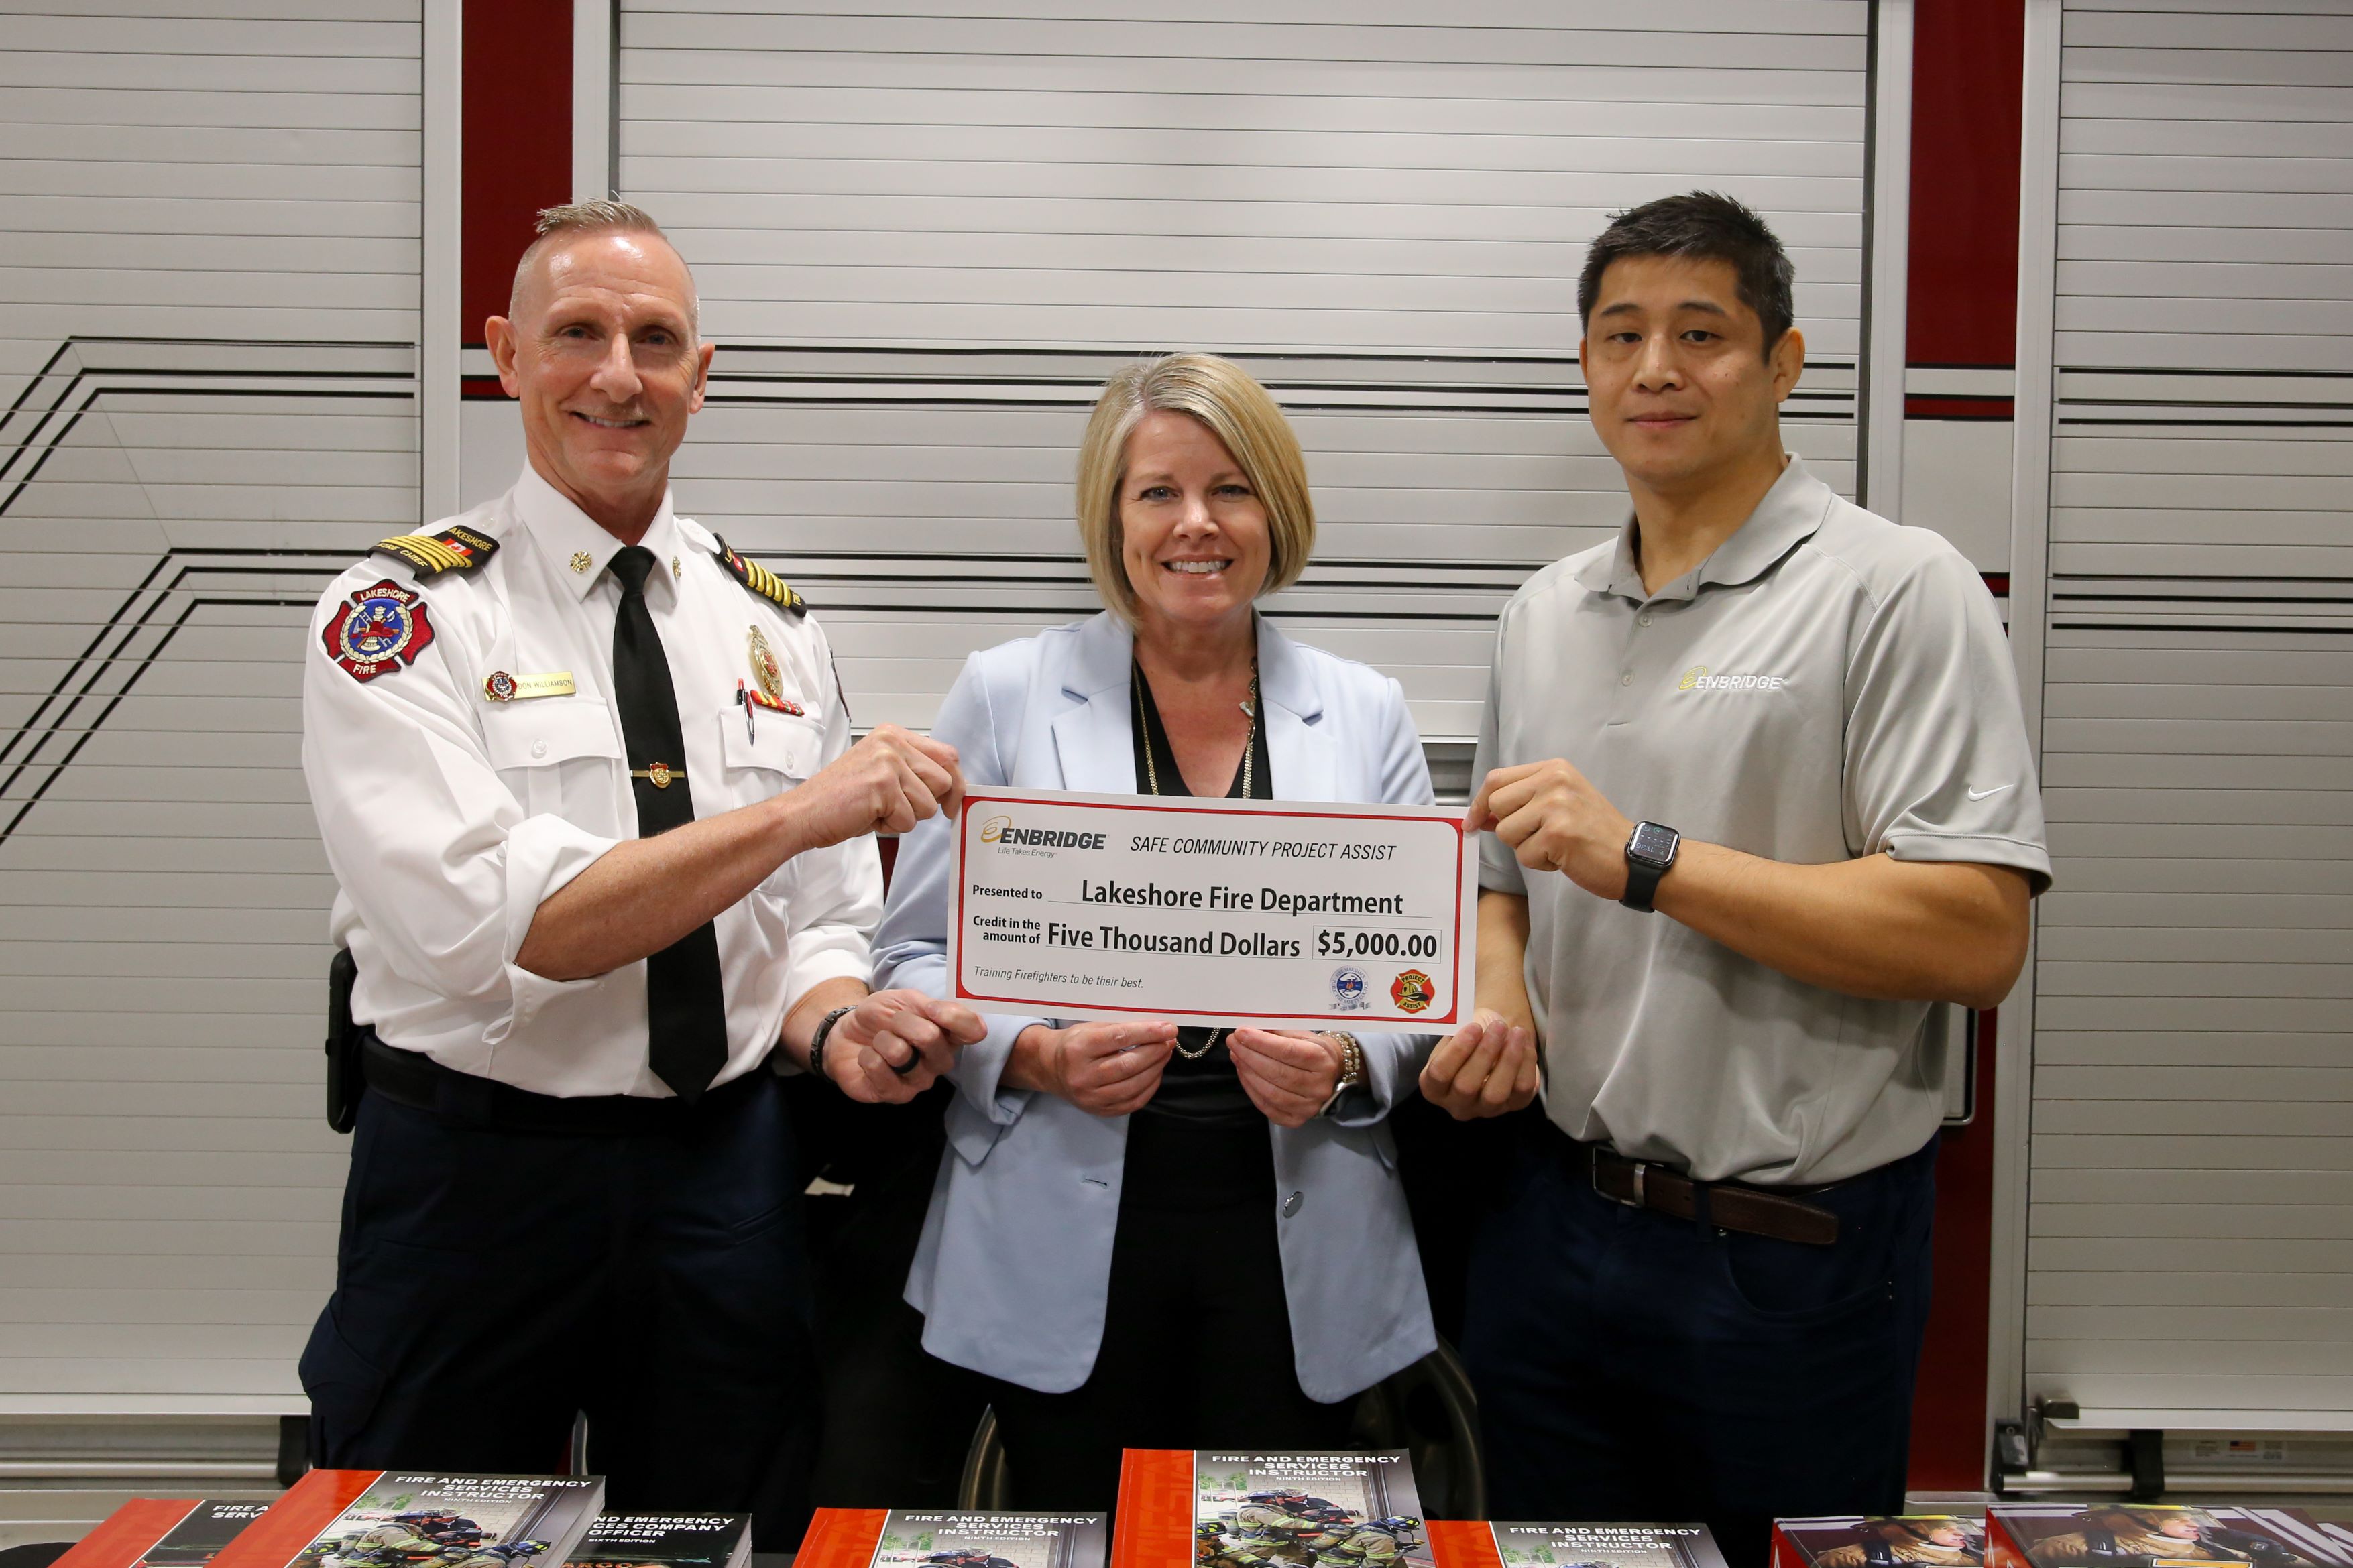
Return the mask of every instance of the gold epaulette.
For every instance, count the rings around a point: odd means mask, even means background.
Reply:
[[[500,548],[497,542],[463,526],[454,526],[438,534],[406,534],[381,540],[372,547],[370,553],[386,555],[408,563],[421,582],[449,573],[467,574],[481,568]]]
[[[770,601],[796,618],[805,615],[807,607],[806,601],[788,584],[767,569],[746,560],[728,546],[723,539],[714,535],[717,544],[714,554],[725,571],[750,592]]]

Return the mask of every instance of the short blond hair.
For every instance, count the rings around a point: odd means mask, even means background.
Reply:
[[[1092,575],[1105,605],[1132,626],[1135,618],[1136,596],[1124,567],[1120,492],[1126,476],[1128,440],[1147,412],[1178,412],[1198,420],[1224,444],[1267,510],[1271,553],[1261,597],[1292,584],[1303,573],[1314,547],[1315,520],[1301,446],[1282,410],[1267,390],[1238,364],[1214,353],[1186,353],[1139,363],[1118,372],[1105,384],[1083,436],[1077,473],[1075,517]]]
[[[656,220],[641,207],[616,200],[593,200],[555,205],[540,211],[534,220],[535,237],[518,260],[509,302],[509,317],[515,315],[530,270],[544,252],[575,237],[603,233],[644,234],[660,239],[676,253],[676,249]],[[699,337],[699,296],[689,270],[690,324]]]

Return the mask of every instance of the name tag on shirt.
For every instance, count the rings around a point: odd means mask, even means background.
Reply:
[[[504,702],[538,698],[575,695],[576,687],[571,671],[559,671],[518,676],[501,669],[488,676],[483,682],[483,694],[489,701]]]

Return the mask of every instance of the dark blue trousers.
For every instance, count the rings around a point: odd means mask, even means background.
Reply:
[[[1824,1247],[1717,1230],[1617,1203],[1592,1190],[1583,1151],[1546,1121],[1534,1130],[1508,1194],[1474,1245],[1462,1352],[1479,1396],[1494,1519],[1706,1521],[1734,1568],[1762,1568],[1773,1517],[1901,1512],[1904,1500],[1912,1394],[1929,1303],[1936,1141],[1914,1155],[1807,1198],[1841,1216],[1840,1240]]]
[[[575,1411],[588,1415],[590,1468],[609,1478],[607,1508],[617,1512],[752,1511],[763,1550],[791,1550],[804,1523],[817,1398],[798,1194],[789,1132],[775,1080],[765,1072],[749,1090],[699,1108],[673,1131],[562,1136],[491,1128],[366,1094],[361,1104],[344,1201],[336,1287],[300,1363],[312,1410],[312,1460],[326,1467],[546,1474],[563,1467]]]

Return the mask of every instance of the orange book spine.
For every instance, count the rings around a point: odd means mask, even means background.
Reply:
[[[1438,1568],[1502,1568],[1502,1562],[1492,1530],[1485,1522],[1432,1520],[1427,1521],[1426,1531]]]
[[[1194,1459],[1193,1451],[1127,1449],[1124,1451],[1111,1560],[1112,1568],[1189,1568],[1193,1562]]]
[[[1986,1568],[2031,1568],[2030,1561],[2021,1546],[1995,1510],[1989,1510],[1986,1521],[1987,1545],[1986,1550]]]
[[[214,1559],[212,1568],[284,1568],[322,1531],[385,1472],[363,1470],[312,1470],[303,1477]]]
[[[795,1560],[795,1568],[868,1568],[878,1547],[887,1517],[887,1510],[817,1509]]]
[[[133,1499],[122,1505],[84,1536],[82,1540],[58,1559],[56,1568],[129,1568],[196,1507],[200,1499]]]

